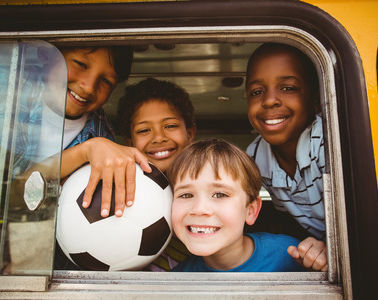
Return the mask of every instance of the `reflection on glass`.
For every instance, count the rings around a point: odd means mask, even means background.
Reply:
[[[42,275],[51,275],[55,240],[55,221],[56,205],[59,187],[60,157],[64,119],[67,73],[64,58],[56,48],[49,44],[41,41],[31,41],[19,43],[0,43],[0,95],[2,100],[0,106],[0,167],[1,175],[4,179],[0,193],[0,216],[1,236],[0,251],[1,257],[0,266],[3,275],[23,274]],[[25,182],[34,171],[34,174],[27,184],[27,189],[25,193]],[[42,201],[37,203],[34,198],[36,194]],[[24,200],[24,193],[29,202],[27,206]],[[39,181],[35,179],[38,172],[40,177]]]

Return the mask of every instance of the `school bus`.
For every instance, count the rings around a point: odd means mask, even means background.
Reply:
[[[0,193],[1,231],[0,248],[1,260],[0,299],[120,299],[177,299],[250,299],[369,299],[378,294],[378,194],[377,190],[378,148],[378,107],[377,80],[378,2],[373,0],[241,1],[22,1],[15,0],[0,2],[0,89],[1,137],[0,166],[2,182]],[[55,238],[56,206],[60,191],[59,160],[48,166],[54,177],[31,189],[44,202],[38,209],[20,210],[13,204],[18,201],[12,193],[13,162],[16,158],[14,141],[18,133],[17,117],[20,110],[17,100],[25,93],[38,93],[38,86],[30,86],[29,90],[21,90],[26,70],[42,62],[37,53],[39,48],[50,49],[59,60],[61,65],[55,76],[65,84],[66,76],[65,66],[57,47],[68,46],[132,45],[135,50],[132,72],[127,84],[149,77],[154,77],[174,82],[188,89],[195,107],[198,137],[219,136],[229,140],[243,148],[251,142],[256,134],[248,123],[243,83],[247,58],[257,46],[268,41],[287,43],[305,52],[315,64],[319,75],[326,150],[327,169],[323,177],[329,268],[328,272],[272,273],[224,273],[210,274],[181,273],[73,271],[53,270]],[[124,84],[120,84],[104,108],[112,121],[116,119],[117,102],[124,89]],[[52,86],[51,91],[58,94],[61,116],[55,121],[61,136],[63,130],[65,87]],[[56,150],[61,152],[61,139],[56,140]]]

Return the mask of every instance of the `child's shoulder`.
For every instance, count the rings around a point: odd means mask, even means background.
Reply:
[[[306,131],[308,132],[307,134],[310,138],[315,137],[323,137],[323,120],[321,116],[320,115],[316,115],[315,118],[311,124],[306,128],[304,132]],[[302,134],[303,136],[303,133]]]
[[[309,158],[312,160],[317,160],[320,156],[322,160],[324,156],[324,141],[323,132],[322,117],[317,114],[315,119],[310,126],[307,127],[301,135],[298,141],[297,149],[296,154],[298,163],[300,168],[306,167],[310,163]]]
[[[265,272],[280,272],[303,271],[303,268],[288,254],[287,249],[290,245],[297,246],[300,241],[293,237],[283,234],[275,234],[263,232],[256,233],[246,234],[253,239],[255,248],[251,258],[251,264],[255,270]]]
[[[322,140],[323,136],[323,120],[321,116],[320,115],[316,115],[316,117],[314,121],[311,126],[311,138],[315,137],[316,138],[320,137]]]
[[[246,234],[249,236],[254,240],[255,244],[258,243],[265,246],[265,245],[269,244],[270,246],[275,245],[279,246],[280,247],[284,247],[286,244],[295,246],[299,244],[300,241],[296,238],[285,234],[276,234],[264,232],[255,232],[257,233],[252,233]]]
[[[287,248],[290,246],[297,246],[300,242],[297,238],[284,234],[276,234],[264,232],[260,232],[256,233],[247,234],[254,240],[256,254],[260,254],[258,256],[266,257],[270,257],[272,255],[280,255],[287,256]]]
[[[246,150],[246,153],[255,160],[256,160],[257,157],[261,157],[261,156],[270,158],[274,158],[273,152],[272,154],[270,144],[265,141],[261,135],[258,135],[248,146]]]

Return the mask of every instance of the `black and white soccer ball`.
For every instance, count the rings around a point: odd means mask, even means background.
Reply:
[[[125,208],[123,216],[117,218],[114,214],[115,201],[113,192],[109,217],[104,218],[100,216],[102,182],[99,183],[93,196],[92,202],[89,208],[83,208],[82,203],[84,192],[89,179],[91,169],[90,165],[86,165],[71,175],[64,184],[59,200],[56,237],[61,248],[68,258],[82,269],[102,271],[133,270],[139,270],[149,264],[162,252],[169,242],[172,234],[171,217],[172,192],[167,179],[157,168],[152,165],[153,173],[145,173],[137,164],[136,169],[136,185],[135,200],[133,206]]]

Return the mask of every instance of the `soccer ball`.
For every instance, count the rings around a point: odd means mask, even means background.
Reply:
[[[123,217],[115,217],[114,212],[115,200],[113,191],[109,217],[104,218],[100,216],[101,204],[102,181],[99,183],[94,193],[90,207],[86,209],[82,207],[84,192],[90,176],[90,164],[79,169],[69,177],[63,186],[58,205],[57,228],[56,238],[61,248],[68,258],[82,269],[102,271],[139,270],[149,264],[162,252],[169,242],[172,234],[171,215],[172,191],[164,174],[152,165],[153,173],[144,173],[136,164],[136,185],[135,200],[133,206],[125,208]]]

